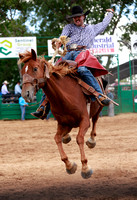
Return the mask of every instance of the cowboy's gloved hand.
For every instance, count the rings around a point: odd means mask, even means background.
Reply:
[[[59,49],[61,47],[62,43],[60,42],[56,42],[56,48]]]
[[[111,12],[114,13],[114,9],[112,8],[106,9],[107,12]]]

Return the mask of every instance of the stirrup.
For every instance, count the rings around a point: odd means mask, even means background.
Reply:
[[[102,104],[102,101],[106,99],[108,98],[106,98],[102,96],[103,97],[98,98],[97,96],[96,98],[99,104],[103,107],[106,105]]]
[[[99,93],[99,95],[103,96],[100,98],[96,97],[97,101],[99,102],[101,106],[105,106],[100,102],[102,101],[106,99],[107,99],[114,104],[114,105],[119,106],[119,104],[115,102],[115,101],[111,99],[107,96],[103,94]],[[103,98],[104,98],[104,99],[103,100]]]
[[[43,111],[43,108],[41,107],[45,107],[44,108],[46,107],[41,105],[37,108],[36,112]]]

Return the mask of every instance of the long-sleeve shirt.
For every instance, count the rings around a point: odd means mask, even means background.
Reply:
[[[23,106],[28,105],[27,101],[26,103],[23,97],[22,96],[19,98],[19,102],[20,106]]]
[[[1,89],[1,93],[4,95],[9,93],[9,92],[6,85],[4,83]]]
[[[15,93],[15,94],[19,94],[17,93],[21,94],[21,90],[22,91],[19,84],[16,84],[14,89]]]
[[[77,26],[74,24],[67,24],[63,29],[61,36],[66,36],[70,38],[70,40],[67,44],[67,46],[71,44],[75,44],[85,46],[88,48],[91,48],[93,43],[94,38],[105,30],[109,24],[113,16],[113,13],[109,12],[107,16],[103,19],[103,21],[97,24],[93,25],[91,25],[85,24],[85,27],[81,27]]]

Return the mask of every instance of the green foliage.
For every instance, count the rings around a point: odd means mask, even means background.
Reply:
[[[7,80],[9,83],[8,87],[10,91],[13,91],[14,89],[14,87],[17,81],[20,80],[19,72],[17,66],[17,59],[0,59],[0,89],[4,80]]]
[[[26,21],[28,18],[31,11],[33,10],[32,3],[30,2],[15,0],[10,0],[4,1],[6,0],[1,0],[0,13],[0,33],[1,33],[0,37],[11,37],[26,36],[31,35],[33,34],[29,32],[27,26],[25,25]],[[17,81],[20,80],[20,74],[17,65],[17,59],[1,59],[0,62],[0,86],[2,86],[3,81],[7,79],[10,84],[8,86],[10,90],[14,90],[14,87]]]

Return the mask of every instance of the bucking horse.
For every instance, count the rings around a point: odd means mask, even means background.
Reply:
[[[50,103],[51,111],[57,121],[57,131],[54,137],[56,143],[62,160],[65,164],[67,173],[72,174],[76,172],[77,166],[76,164],[70,161],[63,148],[62,142],[67,143],[71,141],[71,138],[69,134],[73,128],[79,127],[78,133],[76,137],[76,141],[79,146],[80,153],[81,157],[82,168],[81,173],[82,177],[86,179],[92,176],[92,169],[88,165],[88,161],[84,149],[84,137],[87,131],[90,126],[90,120],[92,117],[92,129],[90,133],[90,136],[86,143],[89,148],[95,147],[96,143],[95,139],[96,133],[96,126],[99,114],[103,107],[96,101],[92,102],[89,98],[89,94],[91,95],[90,91],[84,92],[87,90],[81,86],[78,81],[80,79],[75,78],[76,74],[76,69],[67,66],[67,61],[65,64],[60,63],[56,66],[49,62],[43,57],[37,57],[36,53],[32,48],[31,52],[27,52],[19,54],[19,62],[24,64],[22,71],[23,80],[22,91],[22,97],[28,102],[32,102],[37,91],[41,88],[46,95]],[[90,100],[90,108],[88,113],[87,105]]]

